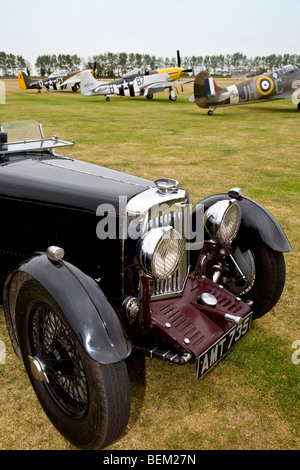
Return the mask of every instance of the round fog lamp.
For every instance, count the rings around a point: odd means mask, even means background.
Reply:
[[[214,204],[205,212],[204,219],[205,228],[213,239],[223,244],[229,244],[236,236],[240,226],[241,220],[241,210],[239,205],[236,200],[223,200]]]

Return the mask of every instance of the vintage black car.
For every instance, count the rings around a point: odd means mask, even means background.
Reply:
[[[79,449],[101,449],[113,442],[126,427],[130,411],[130,389],[126,360],[134,350],[165,362],[181,365],[194,360],[198,379],[208,372],[248,330],[252,319],[256,319],[270,311],[280,298],[285,282],[285,265],[283,252],[289,252],[291,248],[279,224],[265,208],[243,195],[240,188],[207,197],[191,208],[187,194],[174,179],[162,178],[154,182],[61,155],[57,150],[75,143],[61,140],[57,137],[44,138],[41,126],[34,121],[3,122],[0,134],[0,201],[1,219],[0,242],[0,264],[4,312],[10,337],[15,353],[23,360],[34,389],[47,415],[60,432]]]

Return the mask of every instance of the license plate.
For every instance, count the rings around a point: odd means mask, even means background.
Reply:
[[[233,327],[227,332],[217,341],[212,345],[204,352],[200,355],[198,359],[197,374],[197,379],[203,377],[216,363],[220,361],[233,346],[249,331],[252,315],[251,311],[243,320],[242,324]]]

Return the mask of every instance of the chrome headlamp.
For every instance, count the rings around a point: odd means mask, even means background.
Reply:
[[[180,262],[184,253],[185,249],[184,241],[180,234],[170,226],[165,227],[160,227],[152,229],[141,238],[138,244],[138,252],[140,261],[143,268],[146,272],[156,278],[164,279],[172,275]]]
[[[235,199],[230,200],[225,200],[219,201],[208,208],[204,215],[204,221],[205,227],[209,234],[214,240],[223,244],[229,244],[236,236],[240,226],[241,220],[241,211],[240,207]]]

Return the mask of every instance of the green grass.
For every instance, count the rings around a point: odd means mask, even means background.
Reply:
[[[268,315],[254,322],[250,332],[202,381],[196,381],[194,363],[183,367],[164,365],[156,360],[133,358],[128,363],[132,384],[132,411],[129,424],[122,438],[112,445],[108,449],[210,449],[214,450],[231,449],[300,449],[300,365],[292,363],[292,342],[300,339],[299,290],[299,199],[299,159],[300,149],[299,132],[300,114],[293,103],[289,100],[217,109],[213,117],[188,101],[193,89],[187,87],[175,103],[169,101],[167,93],[157,94],[152,102],[142,98],[125,98],[115,97],[108,103],[101,97],[88,98],[69,92],[31,92],[19,90],[17,81],[7,81],[7,104],[0,106],[0,122],[19,119],[34,119],[42,123],[46,137],[56,134],[65,139],[76,138],[76,146],[66,151],[68,155],[151,179],[167,176],[179,180],[180,186],[187,189],[193,204],[205,196],[237,186],[243,187],[245,195],[255,199],[269,209],[282,225],[294,250],[286,255],[287,277],[285,290],[278,304]],[[0,339],[6,343],[6,364],[0,364],[0,449],[74,449],[50,424],[37,401],[21,362],[15,356],[10,345],[1,310]]]

